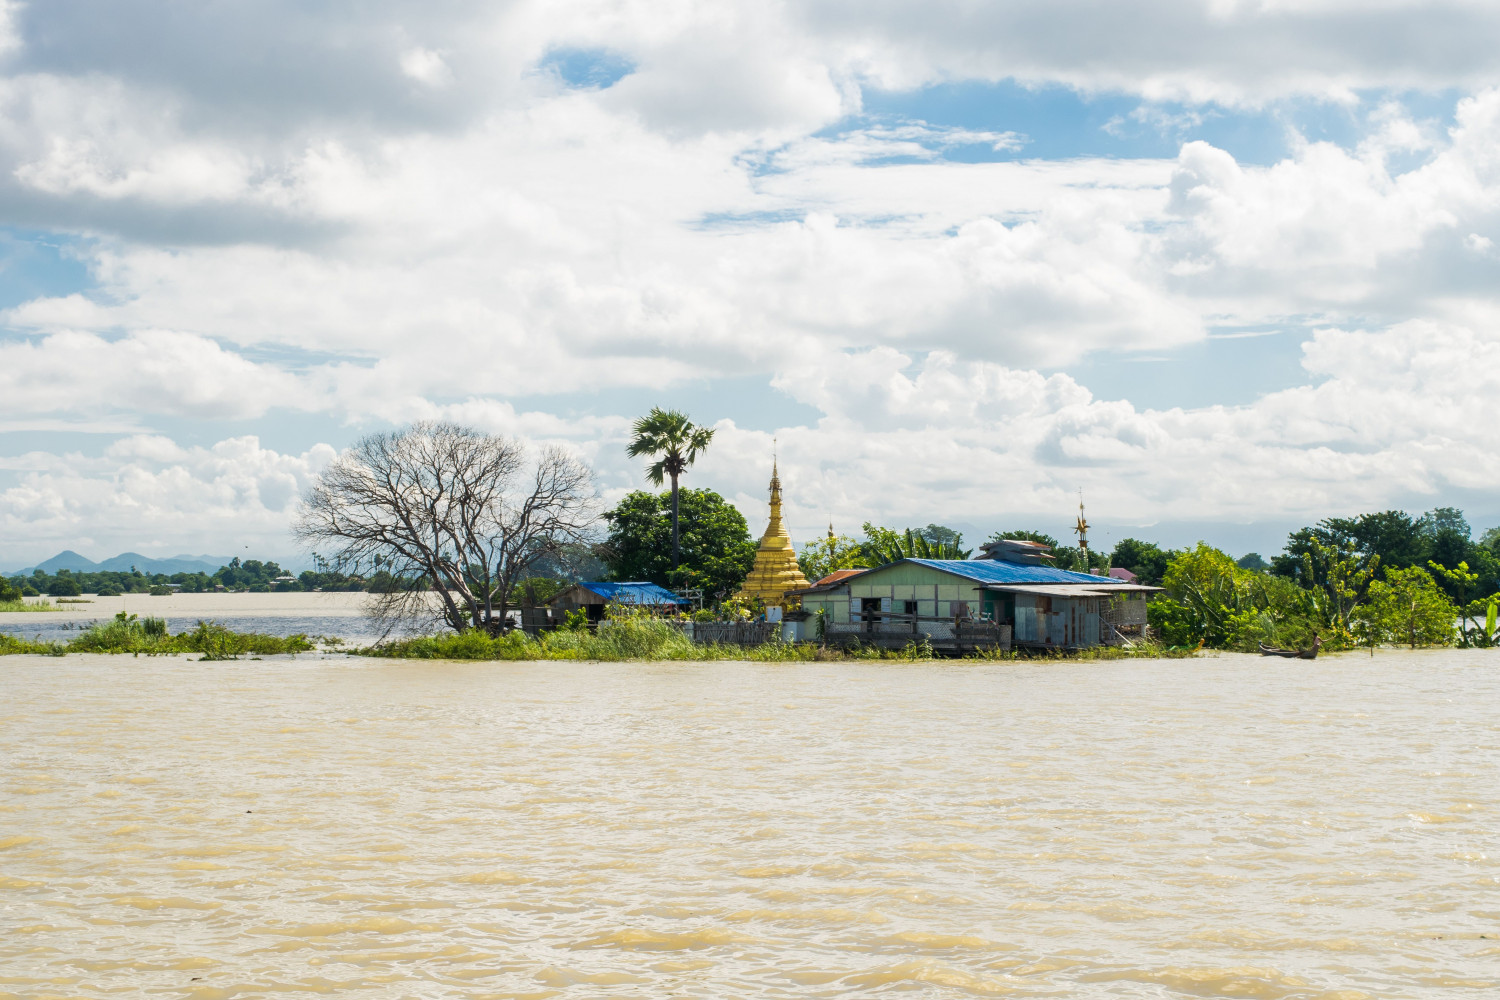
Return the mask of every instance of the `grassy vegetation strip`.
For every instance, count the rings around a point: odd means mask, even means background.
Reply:
[[[39,655],[62,655],[67,651],[65,646],[59,643],[24,639],[8,634],[0,633],[0,655],[34,654]]]
[[[30,602],[19,599],[0,601],[0,613],[15,612],[48,612],[58,610],[48,602]]]
[[[651,660],[705,661],[726,659],[774,662],[868,660],[924,661],[935,659],[931,646],[924,642],[893,650],[871,646],[837,649],[810,643],[773,642],[755,646],[695,643],[669,623],[647,619],[628,619],[607,624],[596,630],[556,630],[534,638],[516,630],[497,638],[480,631],[401,639],[354,651],[361,655],[392,658],[493,661],[550,660],[583,660],[606,661]],[[1194,655],[1195,649],[1166,650],[1153,646],[1139,646],[1134,649],[1102,649],[1066,654],[1067,658],[1116,659],[1139,657]],[[982,652],[967,658],[979,660],[1022,659],[1063,655],[996,651]]]
[[[0,655],[29,653],[59,655],[67,653],[147,654],[200,653],[206,659],[228,659],[243,655],[267,655],[310,651],[315,645],[304,635],[281,637],[257,633],[239,633],[211,621],[199,621],[194,630],[173,635],[167,631],[165,619],[147,617],[143,619],[122,613],[107,622],[91,624],[67,643],[31,641],[0,634]]]

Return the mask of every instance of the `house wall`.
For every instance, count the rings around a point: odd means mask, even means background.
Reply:
[[[548,604],[552,607],[562,610],[573,610],[581,607],[593,605],[603,606],[607,603],[603,597],[585,588],[575,585],[555,596]]]
[[[917,601],[917,615],[935,617],[952,617],[954,602],[967,602],[971,614],[981,611],[982,588],[971,582],[931,568],[911,563],[903,563],[861,575],[850,582],[847,595],[844,599],[843,617],[835,617],[838,621],[850,620],[851,607],[857,608],[859,601],[865,598],[881,598],[883,610],[901,611],[903,601]]]
[[[1044,597],[1026,593],[1010,594],[988,591],[976,583],[911,562],[865,573],[833,591],[802,597],[802,608],[812,613],[824,611],[829,622],[844,623],[859,620],[860,601],[868,597],[882,600],[882,610],[900,612],[904,601],[915,600],[921,617],[952,618],[954,602],[967,601],[970,614],[985,614],[998,622],[1012,622],[1015,642],[1051,644],[1058,646],[1089,646],[1101,643],[1101,612],[1108,614],[1109,601],[1099,598]],[[1145,601],[1133,597],[1119,602],[1123,616],[1144,618]]]
[[[840,590],[804,596],[801,603],[804,610],[814,614],[824,610],[828,620],[839,622],[848,622],[849,597],[846,591]]]

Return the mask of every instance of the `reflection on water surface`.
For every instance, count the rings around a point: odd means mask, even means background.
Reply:
[[[1377,998],[1487,995],[1500,985],[1497,655],[1451,652],[1268,662],[1242,656],[1156,663],[945,665],[454,664],[318,659],[205,663],[182,658],[0,657],[0,997],[159,995],[203,999],[311,993],[355,997],[841,996],[900,992],[926,996]]]

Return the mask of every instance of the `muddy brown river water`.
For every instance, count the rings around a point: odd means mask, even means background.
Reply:
[[[567,997],[1241,997],[1336,1000],[1500,996],[1500,654],[1443,650],[1280,662],[1236,655],[1163,662],[944,664],[455,664],[312,658],[210,663],[181,658],[0,657],[0,997]]]

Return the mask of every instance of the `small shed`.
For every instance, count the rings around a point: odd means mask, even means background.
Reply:
[[[558,594],[548,602],[552,609],[561,613],[584,608],[591,622],[603,620],[605,607],[611,603],[642,606],[664,611],[690,607],[691,601],[651,582],[579,582]]]

